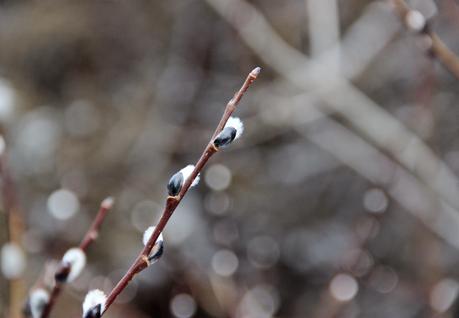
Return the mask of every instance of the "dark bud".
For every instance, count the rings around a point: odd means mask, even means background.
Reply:
[[[157,251],[153,254],[148,257],[150,258],[148,258],[150,262],[154,262],[158,260],[163,254],[164,250],[164,243],[163,241],[159,241],[157,244],[159,245],[159,247]]]
[[[66,282],[71,269],[71,265],[68,263],[61,263],[56,271],[55,276],[55,280],[60,283],[64,283]]]
[[[169,196],[177,196],[179,193],[182,187],[184,179],[183,176],[184,175],[180,172],[178,172],[172,176],[169,181],[167,187]]]
[[[101,304],[99,304],[93,307],[84,314],[83,318],[100,318],[101,316],[102,307]]]
[[[214,140],[214,144],[217,148],[224,147],[228,145],[235,139],[237,132],[236,128],[231,127],[227,127],[222,130]]]

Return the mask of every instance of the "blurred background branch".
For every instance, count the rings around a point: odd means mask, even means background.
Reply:
[[[18,201],[18,196],[13,178],[9,169],[7,160],[6,145],[4,139],[0,135],[0,174],[2,181],[2,187],[3,211],[5,215],[5,230],[7,243],[3,246],[1,251],[2,263],[2,272],[9,280],[7,297],[8,297],[7,313],[10,317],[15,318],[21,317],[21,310],[25,295],[25,288],[23,274],[25,267],[25,256],[22,245],[22,239],[24,232],[24,225],[23,214]]]

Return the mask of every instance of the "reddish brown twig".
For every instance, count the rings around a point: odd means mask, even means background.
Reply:
[[[101,204],[97,215],[86,234],[80,243],[79,248],[86,252],[89,245],[96,239],[97,239],[100,228],[101,227],[106,215],[113,206],[113,198],[109,197],[104,200]]]
[[[257,67],[249,73],[241,88],[239,90],[228,103],[221,119],[207,146],[195,166],[194,170],[185,182],[177,196],[171,196],[167,197],[163,213],[151,237],[132,265],[110,293],[107,298],[102,316],[105,313],[118,296],[135,276],[137,274],[149,266],[149,256],[155,244],[157,239],[180,202],[185,195],[195,179],[212,155],[219,150],[214,146],[213,142],[216,136],[221,132],[229,118],[235,110],[243,95],[258,76],[262,68]]]
[[[432,31],[427,21],[425,21],[425,25],[419,29],[414,28],[410,24],[409,14],[411,14],[414,12],[407,4],[404,0],[390,0],[401,19],[403,24],[409,28],[414,29],[420,34],[426,37],[427,46],[431,54],[438,59],[441,64],[459,80],[459,57],[446,46],[446,45],[435,32]]]
[[[113,205],[113,199],[110,197],[102,201],[98,212],[93,222],[80,243],[79,248],[85,253],[90,245],[97,237],[101,226],[107,214]],[[53,287],[50,295],[50,299],[47,305],[44,309],[41,318],[47,318],[49,315],[53,307],[63,288],[64,283],[55,279],[55,283]],[[58,267],[56,271],[55,275],[60,275],[67,276],[71,269],[70,265],[61,263]]]

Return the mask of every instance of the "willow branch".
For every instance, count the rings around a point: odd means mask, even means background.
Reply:
[[[137,274],[149,266],[149,262],[148,258],[160,234],[164,229],[170,218],[195,179],[208,161],[218,150],[213,143],[214,139],[223,129],[226,123],[236,108],[244,94],[260,73],[261,69],[257,67],[249,73],[241,88],[235,94],[226,106],[224,113],[209,142],[196,164],[194,169],[190,176],[185,182],[177,196],[171,196],[167,197],[163,213],[154,231],[149,240],[137,257],[135,261],[107,297],[103,314],[106,312],[118,296],[135,276]]]
[[[94,220],[89,229],[80,243],[79,248],[85,252],[86,252],[88,248],[94,240],[96,240],[99,234],[100,229],[105,219],[106,215],[112,207],[113,203],[113,198],[106,198],[101,204],[98,212]]]
[[[16,188],[7,163],[7,156],[5,150],[5,142],[0,135],[2,149],[0,156],[0,173],[2,180],[2,194],[7,226],[7,240],[22,250],[22,237],[24,229],[23,214],[18,201]],[[11,318],[20,317],[21,308],[24,291],[24,282],[21,274],[21,276],[14,278],[9,281],[8,293],[9,307],[9,314]]]
[[[86,254],[88,248],[94,241],[98,236],[99,231],[107,213],[109,212],[113,205],[113,199],[110,197],[102,201],[98,212],[94,220],[79,245],[79,248]],[[65,284],[61,281],[55,279],[55,283],[51,291],[50,295],[50,299],[41,316],[41,318],[47,318],[51,312]],[[68,275],[71,269],[71,264],[64,264],[61,262],[56,271],[54,276],[63,275]]]
[[[436,57],[441,64],[459,80],[459,57],[452,51],[447,46],[431,28],[428,22],[424,20],[422,29],[412,25],[413,21],[409,18],[414,14],[418,15],[420,19],[425,19],[419,12],[412,10],[404,0],[390,0],[402,22],[406,27],[413,30],[426,37],[426,40],[429,51],[434,57]]]

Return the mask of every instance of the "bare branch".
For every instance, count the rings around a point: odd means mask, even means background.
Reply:
[[[8,241],[22,250],[22,235],[24,230],[23,213],[17,198],[18,197],[15,184],[7,164],[6,147],[5,141],[1,135],[0,137],[0,174],[2,178],[2,194],[7,226],[7,231]],[[9,282],[9,289],[8,293],[9,301],[9,315],[13,318],[20,317],[21,308],[24,291],[24,282],[22,276],[12,278]]]
[[[196,164],[192,173],[186,180],[177,196],[171,196],[167,197],[163,213],[154,231],[149,240],[134,262],[126,273],[117,284],[107,297],[104,310],[102,315],[105,313],[118,296],[126,287],[136,274],[140,272],[150,265],[148,258],[160,234],[164,229],[173,213],[185,195],[195,179],[212,155],[218,151],[213,142],[215,138],[223,129],[228,120],[237,107],[243,95],[259,75],[261,68],[258,67],[250,72],[240,89],[235,94],[232,99],[228,102],[222,117],[207,146]]]
[[[113,206],[113,198],[109,197],[102,201],[98,212],[93,222],[88,230],[84,236],[79,246],[82,252],[85,253],[90,245],[98,236],[99,231],[108,211],[110,211]],[[69,263],[61,261],[55,273],[55,283],[51,292],[50,299],[43,311],[41,317],[44,318],[48,317],[52,310],[57,299],[62,291],[65,284],[66,280],[70,273],[73,266]]]

